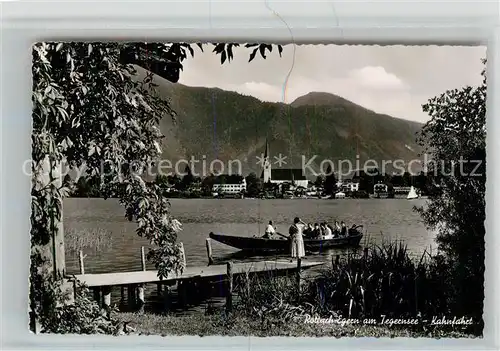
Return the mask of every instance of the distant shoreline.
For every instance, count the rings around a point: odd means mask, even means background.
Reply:
[[[378,198],[370,197],[366,198],[358,197],[332,198],[305,197],[283,198],[268,198],[246,197],[242,198],[238,197],[223,197],[219,198],[207,196],[206,197],[200,196],[202,197],[166,197],[170,200],[173,199],[196,200],[204,199],[205,200],[335,200],[339,201],[352,200],[400,200],[405,199],[406,201],[406,196],[396,196],[392,198]],[[109,197],[105,199],[102,197],[85,197],[71,196],[67,199],[104,199],[102,200],[111,199],[119,200],[121,198],[115,197]],[[428,197],[422,197],[418,199],[425,199]]]

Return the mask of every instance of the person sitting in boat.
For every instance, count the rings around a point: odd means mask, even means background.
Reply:
[[[331,233],[333,239],[335,236],[335,231],[333,227],[328,223],[326,224],[328,229],[329,229],[329,232],[327,233]]]
[[[307,231],[308,229],[309,236],[313,237],[314,235],[314,227],[312,223],[309,223],[308,226]]]
[[[317,236],[318,239],[322,239],[324,236],[324,224],[323,222],[319,224],[319,234]]]
[[[330,227],[329,224],[325,223],[324,224],[323,231],[324,229],[323,239],[327,239],[326,240],[334,238],[333,237],[333,232]]]
[[[324,222],[322,224],[322,235],[325,236],[328,234],[327,231],[327,224],[328,223]]]
[[[344,236],[344,238],[347,234],[347,229],[346,225],[342,220],[341,222],[341,236]]]
[[[301,221],[299,217],[295,217],[294,222],[291,226],[289,230],[291,246],[291,254],[292,258],[305,256],[305,252],[303,239],[302,235],[303,229],[306,224],[302,221]]]
[[[313,237],[316,238],[317,238],[321,236],[321,229],[318,223],[316,223],[314,224]]]
[[[270,239],[276,232],[276,231],[273,225],[273,223],[270,219],[269,223],[266,228],[265,233],[263,237],[267,239]]]
[[[334,231],[336,236],[339,236],[341,232],[341,227],[338,221],[335,221],[334,225],[335,225]]]
[[[305,228],[303,231],[303,235],[308,238],[313,237],[314,233],[314,228],[312,224],[310,222]]]
[[[327,224],[328,223],[324,222],[321,224],[322,238],[327,238],[329,233],[328,232]]]
[[[358,229],[359,225],[354,224],[350,227],[352,228],[349,228],[348,233],[349,236],[357,235],[359,233]]]

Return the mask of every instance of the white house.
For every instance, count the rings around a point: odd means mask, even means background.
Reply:
[[[376,194],[377,193],[387,193],[388,191],[388,186],[386,184],[382,183],[379,183],[374,185],[374,191],[372,191]]]
[[[354,182],[349,180],[346,180],[342,181],[338,181],[337,183],[337,187],[340,191],[345,192],[354,192],[359,191],[359,182],[355,181]]]
[[[246,181],[244,177],[241,182],[237,184],[214,184],[212,188],[213,195],[218,194],[216,195],[225,194],[235,194],[242,193],[246,192]]]
[[[350,182],[349,185],[352,192],[356,192],[359,191],[359,182]]]

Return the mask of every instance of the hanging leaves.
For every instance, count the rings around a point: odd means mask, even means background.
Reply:
[[[249,62],[251,62],[255,57],[258,49],[254,49],[251,53],[249,57]]]

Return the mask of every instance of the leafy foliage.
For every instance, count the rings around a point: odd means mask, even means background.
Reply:
[[[30,292],[30,303],[32,311],[35,311],[37,317],[41,324],[41,331],[47,333],[67,333],[90,334],[112,334],[116,332],[117,321],[110,315],[115,311],[102,311],[99,306],[90,296],[88,288],[75,280],[76,295],[69,291],[64,285],[65,281],[56,279],[42,268],[44,263],[42,257],[37,253],[33,253],[31,257]]]
[[[324,181],[324,191],[326,195],[334,195],[336,191],[337,185],[337,181],[335,175],[331,166],[329,165],[327,169],[326,174],[327,174]]]
[[[212,44],[215,46],[213,50],[216,54],[220,54],[221,60],[221,65],[227,60],[229,61],[233,59],[233,50],[232,52],[233,47],[239,47],[239,44],[231,43],[228,44],[224,43],[217,44]],[[249,63],[256,57],[258,51],[263,59],[267,58],[266,51],[272,52],[274,46],[267,44],[245,44],[244,48],[253,48],[249,56]],[[280,56],[283,50],[282,45],[277,45],[277,49]]]
[[[121,45],[120,59],[122,63],[131,64],[136,64],[145,68],[172,82],[176,83],[179,79],[180,72],[183,69],[182,62],[190,56],[194,57],[195,53],[194,46],[202,51],[207,44],[197,43],[198,44],[180,43],[167,44],[161,43],[128,43]],[[213,53],[220,56],[221,63],[230,62],[233,58],[233,48],[240,47],[240,44],[234,43],[213,43]],[[272,52],[274,46],[267,44],[245,44],[244,48],[251,50],[249,57],[249,62],[253,60],[258,52],[263,59],[267,58],[266,51]],[[281,45],[276,45],[278,53],[281,56],[283,49]]]
[[[253,172],[252,172],[245,178],[247,185],[247,196],[252,197],[258,197],[261,193],[263,189],[263,182],[261,178],[257,177],[257,175]]]
[[[72,197],[101,197],[100,180],[95,177],[87,179],[88,178],[83,176],[78,179],[78,181],[72,186],[73,190],[70,195]]]
[[[162,135],[158,128],[159,120],[166,115],[173,116],[173,112],[166,101],[152,93],[152,74],[139,82],[131,78],[135,75],[134,67],[120,63],[120,48],[119,44],[97,43],[77,43],[67,44],[43,43],[35,46],[33,71],[34,87],[33,99],[34,103],[33,158],[35,162],[49,155],[60,162],[65,161],[71,168],[84,166],[90,179],[100,179],[101,195],[119,197],[129,217],[134,216],[138,223],[137,233],[163,248],[154,254],[161,274],[166,274],[169,270],[178,268],[176,234],[171,228],[168,201],[161,196],[158,187],[154,185],[147,186],[140,176],[143,168],[151,164],[159,156]],[[60,201],[62,196],[52,191],[54,198]],[[35,168],[34,179],[38,179],[37,172],[40,168]]]
[[[62,178],[61,169],[63,164],[71,169],[85,169],[88,188],[105,198],[117,197],[124,206],[127,218],[138,222],[137,234],[150,240],[156,246],[148,252],[148,258],[154,262],[160,276],[166,276],[170,271],[183,271],[183,262],[176,239],[179,227],[170,215],[168,200],[163,195],[163,190],[157,184],[144,181],[141,176],[146,167],[151,167],[160,155],[162,134],[158,126],[163,116],[175,117],[168,100],[158,95],[150,72],[142,79],[137,79],[134,63],[140,65],[173,81],[177,81],[188,51],[193,56],[194,51],[190,44],[136,43],[49,43],[36,43],[33,47],[33,72],[32,193],[31,239],[32,247],[32,261],[30,302],[32,313],[40,318],[45,331],[63,332],[68,331],[90,332],[108,329],[107,321],[100,320],[97,316],[98,306],[94,302],[83,300],[80,295],[69,308],[65,302],[65,289],[56,287],[64,274],[56,264],[50,249],[58,231],[62,213],[62,199],[69,195],[71,182]],[[232,44],[225,44],[217,50],[232,59]],[[53,284],[45,284],[46,279],[53,279]],[[65,325],[65,317],[71,325]]]
[[[439,191],[434,192],[427,207],[418,209],[428,227],[437,230],[437,243],[451,269],[454,300],[453,311],[457,314],[469,315],[482,322],[484,287],[485,186],[486,178],[485,150],[486,136],[486,74],[482,71],[483,81],[479,87],[468,86],[461,89],[450,90],[432,99],[422,108],[432,118],[423,128],[420,138],[420,143],[427,147],[427,152],[432,156],[432,161],[429,165],[429,171],[435,175],[438,181]],[[466,161],[461,163],[460,158]]]

